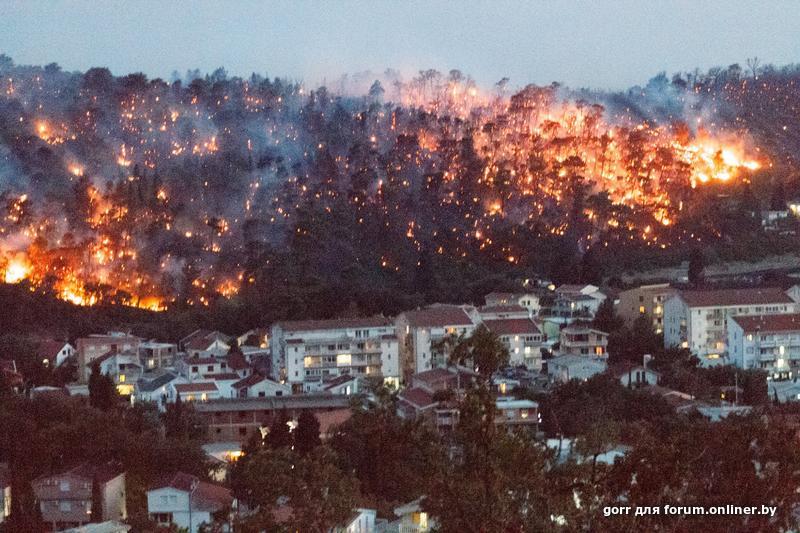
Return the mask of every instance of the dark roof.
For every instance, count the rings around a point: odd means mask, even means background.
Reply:
[[[144,375],[137,383],[137,387],[142,391],[147,392],[151,392],[168,383],[175,379],[177,375],[167,372],[152,379],[148,379]]]
[[[467,326],[474,324],[463,308],[455,306],[434,306],[428,308],[409,311],[403,313],[411,326],[418,327]]]
[[[186,383],[173,385],[178,393],[205,392],[212,392],[218,390],[216,384],[212,382],[200,382],[196,383]]]
[[[519,305],[515,304],[507,304],[503,305],[486,305],[479,308],[480,313],[508,313],[515,312],[520,313],[524,312],[526,313],[529,311],[527,309]]]
[[[339,376],[328,381],[324,383],[324,389],[328,390],[348,382],[355,380],[355,378],[347,373],[343,375]]]
[[[163,488],[173,488],[185,492],[190,492],[194,509],[214,512],[232,504],[233,500],[231,491],[221,486],[205,482],[200,480],[195,476],[189,474],[178,472],[150,489],[155,490]]]
[[[208,349],[211,344],[218,340],[224,343],[229,343],[231,339],[230,336],[223,334],[217,331],[213,331],[203,335],[198,335],[185,344],[185,348],[188,350],[204,351]]]
[[[192,358],[188,358],[185,360],[187,364],[194,365],[202,365],[217,364],[223,361],[223,360],[211,357],[199,358],[201,357],[194,357]]]
[[[332,329],[367,328],[388,326],[392,324],[391,320],[383,316],[375,316],[371,317],[351,318],[344,318],[321,320],[286,321],[277,323],[284,331],[312,331]]]
[[[509,335],[515,335],[538,334],[542,333],[539,327],[531,318],[517,318],[515,319],[484,320],[484,323],[487,328],[498,336]]]
[[[265,380],[267,378],[260,374],[255,372],[250,375],[238,381],[231,386],[237,389],[241,388],[248,387],[255,385]]]
[[[38,350],[38,354],[41,359],[46,359],[50,360],[54,359],[59,352],[68,344],[66,341],[48,340],[43,340],[39,345]]]
[[[682,300],[692,307],[726,306],[749,305],[784,303],[792,303],[793,301],[781,288],[773,287],[766,288],[725,289],[701,291],[680,291],[679,294]]]
[[[800,314],[776,314],[774,315],[740,316],[732,317],[735,322],[741,326],[744,332],[755,332],[759,331],[766,332],[772,332],[795,331],[800,330]]]
[[[100,483],[105,483],[125,473],[120,464],[110,462],[97,465],[87,462],[69,470],[49,475],[45,475],[38,477],[33,481],[36,482],[55,477],[67,475],[71,475],[83,479],[91,481],[96,478]]]
[[[399,393],[399,397],[401,401],[404,401],[418,408],[423,408],[434,404],[433,395],[424,389],[417,387],[412,388],[408,388]]]

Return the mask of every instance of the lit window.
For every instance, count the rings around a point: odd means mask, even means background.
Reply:
[[[352,363],[352,359],[351,354],[338,354],[337,357],[337,366],[350,366]]]
[[[207,401],[207,395],[206,393],[202,393],[201,396],[201,401]]]
[[[126,377],[125,374],[120,374],[119,377],[119,381],[120,383],[124,383],[126,381]]]
[[[640,306],[639,309],[640,314],[644,314],[646,311],[644,306]]]

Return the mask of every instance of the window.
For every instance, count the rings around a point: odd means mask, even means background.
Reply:
[[[66,492],[70,491],[70,482],[67,480],[62,480],[59,485],[60,487],[60,491],[62,492]]]
[[[208,365],[207,367],[207,371],[209,372],[213,372],[214,367],[212,366],[214,365]]]
[[[639,312],[640,314],[644,314],[646,311],[645,306],[640,306],[639,308]]]
[[[243,436],[247,434],[247,428],[245,427],[240,427],[238,431],[240,436],[241,435]]]
[[[166,505],[167,505],[169,500],[167,495],[162,495],[160,498],[161,504]]]
[[[72,510],[71,507],[71,502],[69,501],[59,501],[59,511],[64,512],[69,512]]]
[[[171,504],[177,504],[177,495],[170,495],[169,498]]]
[[[192,366],[191,372],[192,371],[194,373],[198,372],[198,367],[196,366]]]

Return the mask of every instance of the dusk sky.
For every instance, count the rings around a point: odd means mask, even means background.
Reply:
[[[249,75],[252,71],[315,83],[337,79],[341,74],[397,68],[408,77],[420,69],[435,68],[444,71],[457,67],[486,86],[507,75],[513,86],[558,81],[574,87],[621,88],[642,82],[663,69],[669,73],[745,62],[747,57],[758,56],[764,62],[783,64],[800,61],[800,11],[796,2],[686,1],[645,2],[632,0],[608,2],[523,2],[481,1],[437,2],[300,1],[286,2],[129,2],[0,0],[0,50],[22,64],[60,63],[67,71],[105,65],[117,74],[141,71],[152,77],[169,78],[172,71],[199,68],[206,73],[222,65],[232,75]]]

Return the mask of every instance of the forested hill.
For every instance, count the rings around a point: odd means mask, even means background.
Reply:
[[[687,258],[693,247],[738,256],[796,247],[793,237],[763,235],[755,212],[797,193],[798,103],[796,68],[713,69],[705,74],[658,75],[644,86],[615,94],[536,85],[513,87],[507,80],[482,88],[458,70],[443,74],[428,69],[405,81],[392,71],[333,88],[313,87],[256,74],[246,79],[230,77],[221,69],[205,76],[195,72],[169,82],[136,74],[116,77],[104,68],[68,73],[53,64],[43,67],[17,66],[5,56],[0,58],[0,271],[7,283],[25,282],[36,290],[80,305],[121,304],[158,310],[202,307],[246,309],[244,322],[263,323],[276,318],[326,316],[343,313],[393,312],[429,301],[473,301],[489,290],[514,287],[520,279],[542,275],[557,281],[601,279],[632,265],[673,263]]]

